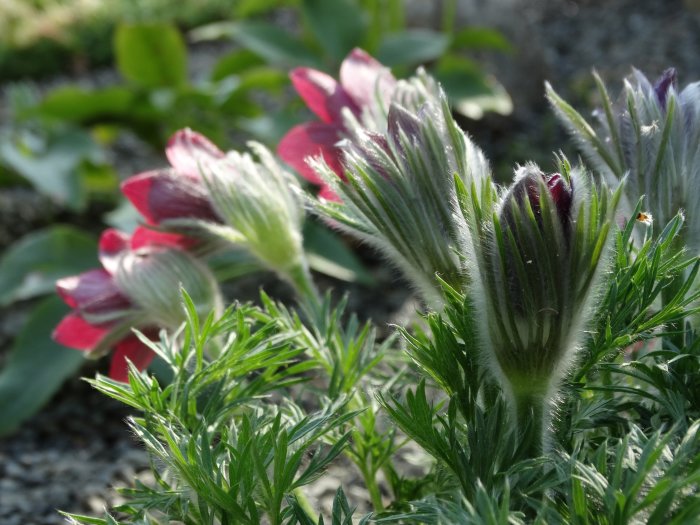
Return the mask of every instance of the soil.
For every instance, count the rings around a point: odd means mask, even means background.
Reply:
[[[465,122],[465,127],[492,160],[499,178],[509,179],[514,163],[533,159],[546,165],[552,162],[552,152],[565,146],[566,136],[549,115],[542,93],[545,78],[579,109],[594,103],[590,71],[594,66],[612,85],[613,93],[622,85],[620,80],[634,65],[652,77],[671,65],[677,67],[682,84],[700,78],[700,61],[696,60],[700,42],[700,3],[693,0],[559,0],[532,2],[525,0],[460,0],[460,21],[469,25],[498,27],[510,40],[515,51],[510,54],[479,53],[476,58],[504,84],[514,100],[515,110],[512,116],[488,116],[479,122]],[[112,487],[129,485],[136,476],[148,476],[148,458],[123,424],[130,411],[94,391],[77,377],[67,383],[51,403],[13,435],[0,439],[0,522],[4,525],[51,525],[65,522],[55,509],[97,516],[120,499]],[[382,286],[372,290],[353,285],[349,307],[375,319],[382,328],[410,316],[416,305],[405,285],[392,279],[389,269],[369,258]],[[29,231],[57,220],[60,212],[29,190],[0,190],[0,248]],[[134,155],[131,143],[122,145],[129,155],[117,155],[119,172],[126,175],[164,163],[147,152]],[[23,312],[0,312],[0,355],[8,345]],[[412,18],[424,24],[436,20],[433,3],[411,0]],[[270,276],[243,282],[236,291],[238,297],[255,297],[258,286],[276,286]],[[78,81],[96,84],[113,82],[114,72],[100,71]],[[205,70],[217,51],[206,51],[191,61],[201,70]],[[361,497],[339,468],[338,479],[350,483],[349,495],[354,501]],[[320,487],[316,495],[327,503],[333,494],[329,487]],[[342,283],[323,280],[323,285],[344,290]],[[94,374],[95,368],[86,368],[81,372],[87,376]]]

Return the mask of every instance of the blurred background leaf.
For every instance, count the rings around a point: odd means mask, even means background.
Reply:
[[[83,354],[55,343],[51,338],[52,330],[69,310],[58,297],[51,297],[46,299],[33,311],[10,351],[0,375],[0,436],[10,433],[42,407],[69,377],[73,377],[85,361]]]
[[[55,226],[45,230],[33,232],[14,243],[0,258],[0,306],[5,306],[19,300],[31,298],[54,291],[56,279],[79,273],[97,265],[97,244],[94,238],[76,228],[67,226]]]
[[[152,88],[163,87],[178,87],[186,83],[187,79],[186,47],[181,35],[175,27],[166,23],[143,23],[139,24],[124,24],[119,26],[116,32],[115,39],[116,62],[120,72],[125,79],[140,86]]]

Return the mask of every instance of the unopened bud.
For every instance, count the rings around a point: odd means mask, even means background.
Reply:
[[[177,327],[186,319],[181,302],[180,287],[184,288],[191,298],[199,314],[205,317],[210,312],[221,308],[222,302],[216,281],[209,269],[200,261],[182,250],[148,247],[124,253],[114,278],[117,285],[142,313],[143,317],[148,319],[150,324],[172,329]]]

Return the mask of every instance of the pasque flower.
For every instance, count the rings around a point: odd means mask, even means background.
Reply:
[[[127,179],[122,185],[122,191],[144,217],[147,225],[167,230],[173,242],[198,254],[234,247],[248,250],[263,265],[290,282],[308,298],[315,297],[302,247],[302,227],[304,211],[298,195],[299,189],[295,178],[283,170],[269,152],[259,144],[251,144],[254,155],[232,151],[224,153],[205,137],[189,129],[183,129],[173,135],[165,149],[172,168],[145,172]]]
[[[482,332],[484,355],[495,377],[499,378],[510,398],[521,429],[529,426],[536,433],[531,444],[537,450],[541,445],[545,408],[559,382],[571,363],[587,323],[594,311],[593,304],[599,282],[604,274],[608,234],[620,192],[610,195],[607,189],[598,190],[591,185],[588,174],[579,168],[571,170],[563,159],[558,173],[546,174],[532,163],[517,169],[515,181],[499,200],[495,191],[485,191],[472,201],[473,211],[468,217],[471,235],[468,253],[471,260],[468,269],[471,279],[469,289]]]
[[[224,158],[207,163],[202,169],[202,176],[208,189],[212,205],[218,217],[222,218],[224,226],[212,230],[223,238],[247,249],[264,265],[294,286],[303,298],[313,301],[317,299],[309,274],[308,264],[304,255],[302,230],[304,210],[296,177],[284,170],[265,147],[256,143],[250,143],[251,153],[229,152]]]
[[[171,165],[170,168],[149,171],[130,177],[122,183],[121,188],[123,193],[143,216],[148,225],[174,228],[182,230],[191,229],[195,231],[204,223],[221,222],[213,208],[208,190],[200,173],[203,164],[222,158],[226,155],[205,137],[187,128],[177,131],[170,139],[166,148],[166,155]],[[197,242],[196,238],[180,235],[180,244],[188,248]]]
[[[356,48],[344,59],[340,69],[340,82],[327,74],[311,68],[296,68],[289,74],[294,86],[311,111],[317,115],[320,120],[299,125],[291,129],[280,142],[277,151],[279,156],[305,178],[311,182],[322,186],[320,196],[335,199],[335,195],[305,160],[310,157],[321,157],[338,176],[344,177],[340,162],[341,152],[337,143],[347,136],[346,111],[371,131],[384,131],[389,103],[397,82],[388,69],[365,52]]]
[[[155,337],[160,328],[175,329],[184,321],[184,312],[180,304],[180,286],[185,288],[203,315],[220,306],[218,287],[214,278],[207,267],[177,246],[179,239],[143,228],[139,228],[130,236],[111,228],[102,233],[99,245],[99,256],[102,267],[59,280],[56,285],[59,296],[73,309],[54,330],[53,337],[58,343],[85,352],[94,357],[98,357],[114,349],[109,375],[118,381],[127,381],[127,359],[140,369],[147,367],[153,358],[153,353],[130,330],[138,327],[146,336]]]
[[[640,197],[645,196],[644,208],[653,214],[655,227],[662,228],[682,209],[686,215],[686,226],[683,239],[694,254],[700,251],[700,146],[700,82],[692,83],[679,92],[677,88],[677,74],[673,68],[666,70],[653,84],[637,69],[625,80],[623,90],[616,103],[612,102],[602,81],[595,75],[603,107],[595,112],[590,124],[548,85],[547,89],[548,97],[556,114],[570,132],[593,167],[610,182],[618,181],[625,177],[625,207],[627,212],[633,209]]]
[[[308,201],[318,214],[331,220],[335,226],[371,244],[402,270],[428,304],[439,305],[443,299],[438,277],[458,289],[462,289],[464,273],[458,249],[464,242],[462,238],[466,230],[461,216],[457,212],[456,176],[466,186],[478,185],[491,175],[485,157],[455,123],[443,94],[434,97],[426,86],[430,84],[419,76],[408,81],[399,81],[389,110],[385,132],[370,131],[360,125],[352,127],[350,138],[343,143],[343,164],[347,181],[341,181],[330,166],[319,158],[311,164],[329,187],[340,196],[342,203],[312,199]]]

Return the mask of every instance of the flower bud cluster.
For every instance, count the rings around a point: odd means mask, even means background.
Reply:
[[[509,397],[521,430],[528,418],[535,417],[542,433],[545,407],[574,356],[592,312],[597,285],[605,273],[609,232],[621,191],[611,194],[606,187],[595,188],[583,168],[572,169],[563,158],[558,173],[546,174],[532,163],[518,169],[513,184],[502,192],[493,181],[485,157],[456,124],[444,96],[424,72],[411,79],[397,82],[390,96],[385,125],[367,125],[358,118],[350,97],[343,95],[342,85],[331,84],[323,99],[310,100],[304,89],[299,90],[316,115],[337,127],[332,155],[326,149],[304,160],[324,186],[321,199],[307,198],[308,205],[333,225],[381,250],[390,262],[400,268],[429,306],[440,307],[445,283],[470,297],[484,360]],[[294,148],[287,141],[280,153],[289,160]],[[337,104],[344,104],[344,119],[339,121]],[[333,107],[335,117],[329,120],[325,111]],[[538,438],[530,440],[534,449],[542,445]],[[308,155],[312,148],[300,148],[296,152]]]
[[[278,154],[308,180],[322,185],[320,198],[304,194],[295,179],[282,169],[264,146],[252,144],[251,153],[223,152],[203,136],[188,129],[177,132],[165,148],[171,168],[142,173],[123,182],[122,190],[146,221],[131,237],[108,230],[101,243],[102,269],[58,282],[59,293],[75,311],[56,329],[56,340],[99,354],[116,346],[122,380],[127,357],[143,367],[150,357],[131,343],[129,353],[120,346],[134,325],[149,332],[177,326],[182,320],[178,291],[182,285],[204,311],[220,306],[218,287],[206,265],[194,256],[231,243],[245,247],[260,263],[291,282],[300,293],[314,296],[302,247],[303,202],[331,224],[378,248],[415,286],[427,304],[440,308],[445,284],[471,297],[485,361],[513,399],[548,396],[571,358],[590,313],[595,287],[603,272],[608,233],[619,194],[593,187],[583,169],[571,169],[563,159],[558,173],[546,175],[532,163],[520,168],[512,185],[503,192],[493,182],[487,160],[455,122],[445,97],[435,82],[422,71],[408,81],[398,81],[383,66],[360,50],[354,50],[342,64],[339,83],[322,72],[300,68],[290,74],[295,87],[320,120],[293,128],[278,146]],[[659,84],[656,97],[670,112],[675,96],[672,88]],[[77,322],[85,333],[73,333]]]
[[[160,328],[176,329],[185,319],[180,297],[180,287],[186,290],[202,315],[220,309],[221,301],[218,285],[206,264],[197,257],[235,244],[249,250],[265,266],[291,281],[293,285],[307,293],[314,292],[308,283],[308,269],[303,255],[301,231],[303,212],[296,181],[281,169],[266,149],[259,145],[251,145],[260,162],[256,162],[249,154],[225,153],[203,136],[186,128],[176,133],[167,144],[166,154],[172,167],[138,174],[123,182],[122,191],[142,215],[145,223],[130,237],[114,230],[105,231],[100,244],[103,269],[60,280],[57,284],[58,292],[74,310],[55,330],[54,339],[67,346],[98,356],[115,349],[110,376],[120,380],[126,380],[126,358],[142,369],[149,364],[153,355],[130,331],[139,327],[146,335],[155,336]]]
[[[700,82],[693,83],[678,92],[676,71],[670,67],[653,84],[639,71],[635,70],[625,81],[623,89],[617,101],[613,103],[602,81],[595,75],[604,108],[594,113],[594,119],[589,123],[557,94],[551,86],[547,86],[548,97],[556,114],[578,143],[588,161],[612,184],[625,178],[625,212],[630,213],[640,197],[645,196],[644,209],[653,214],[657,227],[662,228],[682,209],[686,214],[686,226],[683,239],[693,253],[700,253],[700,217],[697,213],[700,205],[700,163]]]

